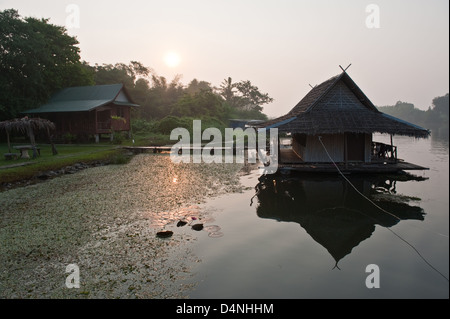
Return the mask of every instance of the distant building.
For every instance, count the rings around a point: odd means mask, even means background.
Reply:
[[[247,127],[254,126],[258,124],[265,122],[261,120],[257,120],[239,119],[230,119],[229,122],[230,128],[234,129],[236,128],[240,128],[244,129]]]
[[[55,123],[57,135],[61,136],[67,133],[75,135],[93,135],[98,143],[101,134],[110,134],[121,131],[130,132],[131,108],[139,106],[132,101],[132,100],[123,84],[115,84],[111,85],[103,85],[65,88],[53,95],[47,103],[38,108],[26,111],[25,113],[31,116],[35,115],[49,120]]]

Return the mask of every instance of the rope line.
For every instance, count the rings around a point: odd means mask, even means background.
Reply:
[[[322,141],[322,137],[320,135],[318,138],[328,157],[336,168],[339,173],[355,191],[372,204],[383,212],[388,214],[393,217],[399,221],[401,220],[399,217],[389,212],[378,205],[371,200],[357,189],[350,181],[342,172],[332,158],[329,153]],[[449,281],[449,279],[429,262],[426,259],[414,246],[395,232],[391,228],[386,227],[389,231],[413,249],[422,260],[431,268],[440,275],[446,280]],[[439,234],[447,237],[449,237],[445,235]]]

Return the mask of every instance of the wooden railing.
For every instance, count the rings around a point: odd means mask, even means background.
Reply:
[[[372,142],[372,159],[375,160],[392,161],[396,162],[398,158],[397,157],[397,146],[395,146],[378,142]]]

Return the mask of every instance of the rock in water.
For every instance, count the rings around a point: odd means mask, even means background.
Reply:
[[[181,227],[186,225],[188,223],[185,221],[180,220],[177,224],[177,227]]]
[[[200,231],[204,228],[203,224],[196,224],[192,226],[192,229],[196,231]]]
[[[167,238],[172,236],[173,234],[173,232],[171,231],[160,231],[162,232],[158,232],[157,235],[156,233],[157,237],[162,238]]]

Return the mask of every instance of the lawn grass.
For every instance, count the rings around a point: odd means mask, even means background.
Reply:
[[[41,155],[34,159],[28,159],[6,160],[4,154],[9,152],[6,144],[0,144],[0,183],[9,183],[21,180],[33,178],[37,174],[44,171],[55,170],[80,162],[87,163],[98,161],[111,161],[116,157],[120,157],[122,151],[117,145],[94,145],[90,144],[80,145],[56,145],[57,155],[52,154],[51,146],[47,144],[39,144]],[[29,151],[30,157],[32,156],[32,151]],[[17,153],[19,151],[13,150]]]
[[[135,134],[133,138],[133,139],[127,139],[122,142],[122,145],[135,146],[162,146],[175,144],[177,142],[174,140],[170,140],[170,135],[167,135],[155,133],[142,133],[142,132],[139,134]],[[133,142],[134,139],[134,143]]]

